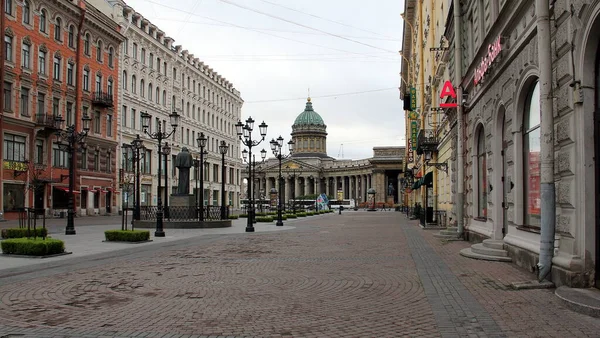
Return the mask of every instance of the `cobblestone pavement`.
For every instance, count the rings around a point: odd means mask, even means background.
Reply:
[[[532,280],[534,276],[509,264],[478,261],[459,256],[458,251],[470,244],[463,242],[443,243],[396,212],[349,212],[342,214],[315,216],[294,224],[298,228],[288,231],[222,236],[212,241],[186,247],[164,248],[148,256],[134,256],[68,272],[39,278],[23,276],[21,281],[3,282],[0,275],[0,337],[277,337],[597,337],[600,330],[600,320],[575,313],[562,306],[551,290],[512,291],[507,286],[510,282]]]

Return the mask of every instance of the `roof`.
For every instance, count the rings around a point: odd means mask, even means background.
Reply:
[[[306,106],[304,111],[298,115],[294,123],[294,126],[299,125],[316,125],[325,126],[324,122],[320,115],[316,112],[313,109],[310,97],[307,99]]]

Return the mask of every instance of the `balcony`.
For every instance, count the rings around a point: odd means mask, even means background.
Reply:
[[[53,130],[61,130],[63,126],[62,127],[63,122],[62,120],[58,121],[57,121],[55,116],[52,114],[36,114],[35,117],[35,121],[36,127],[40,127]]]
[[[113,107],[113,95],[105,92],[94,92],[92,95],[92,104],[96,106],[107,108],[109,108]]]
[[[426,151],[436,152],[439,144],[439,141],[435,134],[433,130],[429,130],[421,129],[417,137],[417,155],[421,155]]]

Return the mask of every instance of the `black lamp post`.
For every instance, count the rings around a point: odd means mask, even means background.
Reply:
[[[169,115],[170,119],[170,123],[173,129],[169,133],[161,130],[161,123],[157,123],[156,132],[153,133],[148,131],[151,115],[146,112],[141,114],[142,126],[143,130],[149,137],[158,141],[158,156],[159,162],[158,167],[157,210],[157,219],[155,237],[164,237],[165,233],[163,229],[163,206],[160,192],[161,188],[161,184],[160,180],[161,176],[161,166],[163,150],[162,145],[162,140],[167,138],[173,135],[179,123],[180,116],[175,112]],[[165,182],[167,178],[167,174],[165,169]],[[165,188],[165,195],[167,194]]]
[[[267,124],[263,121],[259,126],[259,128],[261,139],[257,141],[252,139],[252,133],[255,121],[250,116],[245,122],[245,124],[240,121],[236,122],[236,131],[239,138],[242,142],[242,144],[248,147],[249,160],[252,158],[252,147],[256,146],[264,140],[267,132]],[[246,232],[254,232],[253,222],[254,218],[254,209],[252,193],[252,169],[250,164],[249,166],[249,173],[250,178],[248,182],[248,190],[249,206]],[[266,150],[265,155],[266,157]]]
[[[140,200],[140,161],[143,154],[140,154],[140,150],[145,150],[145,148],[139,134],[130,144],[123,143],[121,147],[125,150],[129,149],[132,151],[130,159],[127,155],[125,160],[132,161],[133,170],[135,175],[135,184],[134,203],[134,207],[133,220],[140,220],[141,213]]]
[[[293,174],[289,175],[293,180],[294,183],[293,183],[291,188],[292,192],[292,211],[295,215],[295,192],[296,194],[295,188],[297,176],[301,174],[301,167],[299,168],[300,170],[297,170],[297,168],[291,168],[288,166],[285,167]]]
[[[228,151],[229,147],[226,143],[225,141],[221,141],[220,145],[219,146],[219,150],[222,156],[221,177],[222,181],[221,188],[221,220],[225,220],[227,217],[226,213],[225,198],[225,177],[226,173],[225,166],[225,156]]]
[[[193,158],[193,163],[195,179],[195,205],[196,211],[195,209],[197,219],[199,216],[199,208],[198,204],[199,198],[199,188],[198,184],[199,180],[199,174],[200,164],[201,166],[200,158],[195,158],[194,160]]]
[[[170,214],[168,204],[168,197],[169,193],[168,182],[168,158],[170,154],[171,150],[171,148],[168,143],[167,141],[164,146],[162,148],[162,152],[164,156],[165,161],[165,165],[164,172],[165,170],[164,185],[165,189],[164,190],[164,201],[163,205],[164,205],[163,209],[164,209],[163,217],[166,218],[170,218]]]
[[[254,177],[256,169],[256,162],[255,157],[256,156],[252,155],[252,161],[248,156],[249,152],[244,149],[242,152],[243,160],[248,163],[249,168],[248,185],[248,197],[249,205],[248,218],[250,219],[250,215],[253,215],[251,220],[248,221],[246,231],[249,232],[254,232],[253,224],[257,222],[254,218],[254,211],[253,207],[254,203],[254,197],[251,195],[252,193],[251,187],[254,183]],[[263,163],[266,156],[266,150],[262,148],[261,152],[261,156]],[[251,230],[247,229],[251,226]],[[252,213],[249,211],[252,210]]]
[[[77,144],[84,146],[86,137],[89,131],[91,118],[85,113],[82,118],[82,132],[76,132],[76,125],[67,126],[65,130],[60,130],[56,132],[58,148],[68,153],[69,165],[69,186],[68,209],[68,213],[67,224],[65,232],[66,235],[75,235],[74,220],[75,209],[74,196],[75,174],[76,159],[75,152]],[[55,117],[55,125],[61,126],[64,121],[60,115]]]
[[[276,224],[278,226],[283,226],[282,213],[281,183],[282,179],[282,160],[291,156],[293,152],[295,142],[291,140],[288,142],[289,154],[284,156],[281,151],[283,144],[284,139],[280,135],[277,140],[271,139],[270,143],[272,151],[278,160],[279,175],[278,178],[278,197],[277,216],[278,216]]]
[[[204,186],[203,181],[204,183],[204,155],[207,155],[204,150],[206,146],[207,139],[202,131],[196,140],[198,146],[200,149],[200,160],[199,164],[200,174],[200,190],[199,194],[200,198],[200,207],[199,220],[202,221],[204,220],[204,198],[203,194]]]

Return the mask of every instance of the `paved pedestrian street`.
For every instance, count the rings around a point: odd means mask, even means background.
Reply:
[[[599,337],[600,320],[576,313],[564,307],[552,290],[512,290],[508,285],[513,282],[532,280],[535,276],[510,264],[472,260],[459,255],[460,249],[470,246],[468,242],[443,242],[398,212],[351,212],[315,216],[294,222],[294,230],[213,236],[179,245],[171,242],[152,251],[109,259],[91,258],[88,267],[80,262],[69,269],[59,269],[39,276],[35,271],[4,276],[0,275],[0,337],[11,337],[339,337]]]

